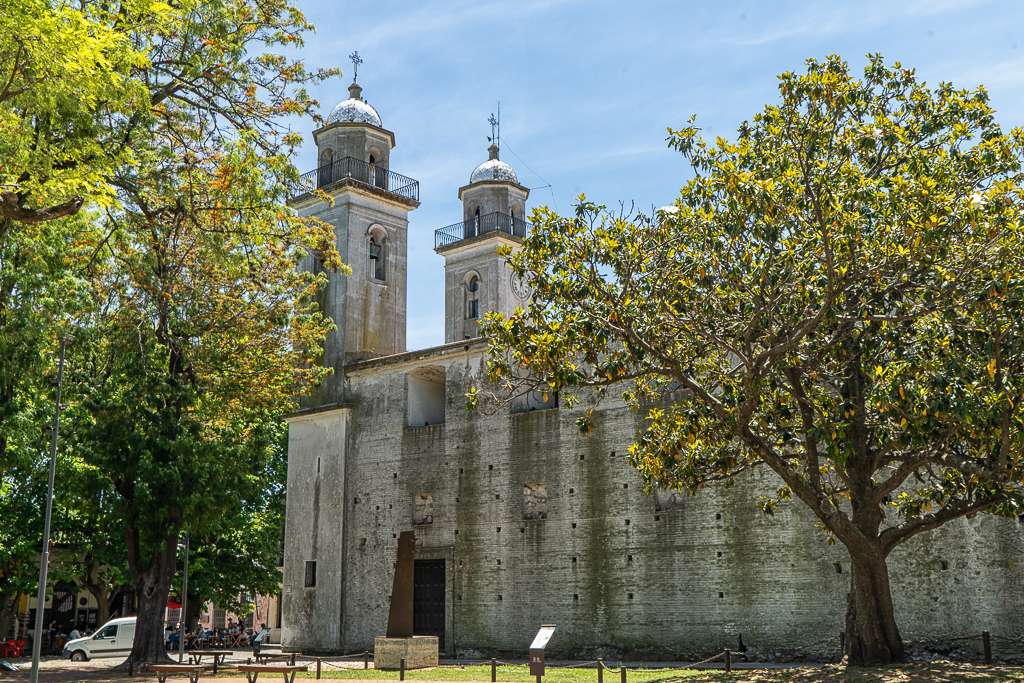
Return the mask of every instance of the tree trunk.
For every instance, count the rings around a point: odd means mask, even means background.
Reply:
[[[136,594],[138,598],[138,609],[135,636],[131,656],[136,667],[150,663],[169,662],[164,643],[164,614],[172,580],[176,566],[176,549],[177,533],[176,528],[174,534],[164,541],[162,548],[152,560],[148,568],[134,571]]]
[[[901,661],[904,656],[903,645],[895,619],[886,558],[881,554],[855,557],[851,554],[852,565],[851,582],[846,619],[846,651],[849,665],[881,665]]]
[[[85,586],[93,596],[97,604],[97,627],[103,625],[110,617],[110,604],[112,599],[112,595],[108,593],[104,586],[86,582]]]

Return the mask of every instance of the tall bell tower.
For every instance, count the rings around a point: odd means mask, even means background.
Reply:
[[[463,204],[463,221],[435,230],[435,251],[445,258],[445,341],[450,342],[478,336],[478,321],[487,312],[495,311],[507,313],[526,302],[527,295],[514,277],[504,257],[497,254],[498,246],[508,245],[514,249],[520,245],[529,226],[524,219],[529,189],[519,183],[517,175],[512,166],[500,159],[500,122],[491,115],[492,134],[487,159],[472,171],[468,184],[459,188],[458,195]]]
[[[363,98],[357,70],[362,60],[353,52],[354,79],[348,88],[349,96],[335,107],[322,127],[313,132],[319,160],[317,168],[303,175],[299,193],[288,202],[302,215],[318,217],[334,226],[336,246],[344,262],[352,268],[351,276],[332,274],[321,304],[337,326],[325,343],[325,363],[335,370],[314,399],[316,405],[343,401],[343,368],[348,362],[406,351],[407,230],[409,212],[419,206],[419,182],[391,170],[391,154],[395,146],[395,134],[384,127],[379,113]],[[322,267],[316,257],[310,257],[303,266],[311,270]]]

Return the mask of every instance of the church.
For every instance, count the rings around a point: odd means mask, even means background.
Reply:
[[[467,183],[456,189],[464,210],[460,221],[435,230],[435,250],[444,259],[444,345],[416,350],[406,349],[407,239],[410,213],[419,206],[419,184],[396,171],[396,137],[353,80],[348,93],[313,134],[319,160],[289,202],[295,211],[330,222],[351,275],[331,274],[321,304],[337,325],[325,345],[326,362],[335,372],[289,421],[287,499],[282,605],[282,645],[291,651],[334,653],[367,651],[386,628],[398,535],[415,530],[414,632],[439,637],[442,655],[470,657],[512,653],[522,656],[540,623],[558,626],[550,651],[566,656],[616,656],[684,660],[740,647],[753,659],[837,656],[849,582],[850,563],[842,546],[830,545],[801,506],[793,504],[768,517],[756,509],[757,496],[778,486],[771,472],[755,473],[690,497],[668,491],[647,495],[626,454],[641,419],[621,403],[605,405],[585,435],[574,424],[584,409],[559,406],[556,396],[529,396],[492,415],[467,411],[465,393],[482,375],[486,344],[478,337],[477,322],[487,311],[511,311],[528,297],[496,249],[503,244],[516,249],[526,233],[528,191],[493,143],[479,166],[467,159]],[[906,642],[930,642],[987,630],[1005,635],[1024,632],[1024,528],[1019,521],[978,516],[921,536],[895,551],[890,563],[897,619]],[[311,256],[303,268],[321,267]]]

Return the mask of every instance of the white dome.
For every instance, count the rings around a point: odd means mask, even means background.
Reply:
[[[378,127],[382,127],[381,117],[376,110],[361,97],[362,89],[358,83],[353,82],[348,89],[350,97],[338,104],[327,118],[326,123],[329,124],[342,122],[370,124]]]
[[[364,100],[349,98],[339,103],[327,118],[327,124],[342,122],[362,123],[382,127],[382,121],[376,110]]]
[[[493,180],[511,182],[518,184],[518,179],[515,170],[507,163],[496,158],[492,158],[482,163],[475,168],[471,174],[470,183]]]

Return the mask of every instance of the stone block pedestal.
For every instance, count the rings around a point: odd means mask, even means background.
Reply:
[[[385,636],[375,637],[374,648],[374,668],[384,670],[396,670],[400,668],[400,661],[403,657],[406,661],[406,669],[411,669],[438,666],[439,654],[439,639],[435,636],[415,636],[407,638],[389,638]]]

